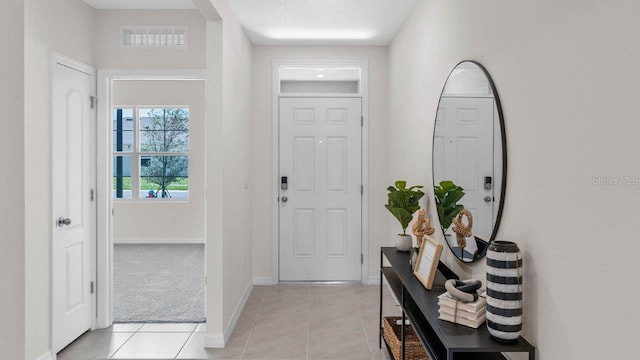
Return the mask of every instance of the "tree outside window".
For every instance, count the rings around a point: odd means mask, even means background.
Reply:
[[[189,149],[189,110],[184,108],[164,108],[160,109],[140,109],[140,152],[153,154],[155,155],[141,159],[141,192],[145,185],[151,184],[147,197],[173,198],[172,190],[181,191],[182,185],[188,186],[188,156],[169,155],[165,153],[186,153]]]

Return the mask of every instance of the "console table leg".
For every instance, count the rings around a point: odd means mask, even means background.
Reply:
[[[402,306],[401,305],[402,310],[401,327],[401,360],[405,360],[405,352],[406,346],[405,342],[406,328],[406,315],[404,310],[405,308],[405,293],[406,291],[404,286],[402,286],[401,302]]]
[[[529,360],[535,360],[535,349],[534,349],[530,351],[529,354]]]
[[[379,349],[383,348],[382,347],[382,340],[383,332],[382,334],[383,320],[383,265],[383,259],[384,255],[381,249],[380,256],[380,287],[379,296],[380,294],[379,303],[379,339]]]

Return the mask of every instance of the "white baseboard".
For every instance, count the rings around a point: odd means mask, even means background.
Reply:
[[[277,282],[274,282],[273,278],[270,276],[256,276],[254,277],[253,278],[253,284],[256,285],[277,285]]]
[[[231,335],[244,308],[253,288],[253,282],[249,282],[243,293],[240,300],[235,309],[229,322],[225,328],[222,334],[211,334],[207,333],[205,336],[205,348],[224,348],[225,344],[228,342]]]
[[[224,348],[225,343],[223,334],[211,334],[207,333],[206,335],[205,333],[205,338],[204,347],[207,348]]]
[[[205,238],[113,238],[113,243],[116,244],[205,244]]]
[[[253,288],[253,282],[249,282],[239,302],[234,310],[233,314],[231,318],[224,331],[224,342],[227,343],[231,335],[244,308]]]
[[[378,275],[369,275],[367,279],[367,283],[364,285],[379,285],[380,283],[380,276]]]
[[[34,360],[54,360],[54,357],[51,352],[46,352]]]

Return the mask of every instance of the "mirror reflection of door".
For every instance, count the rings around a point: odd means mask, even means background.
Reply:
[[[471,212],[473,220],[472,231],[473,235],[465,238],[466,243],[463,247],[458,244],[457,237],[450,226],[445,232],[446,241],[456,257],[464,262],[473,262],[482,257],[493,234],[501,201],[503,156],[502,131],[500,116],[490,81],[483,69],[473,62],[466,61],[459,64],[451,73],[445,85],[440,101],[435,124],[433,144],[433,176],[435,185],[445,180],[453,181],[457,185],[463,188],[465,195],[458,203]]]
[[[464,189],[465,195],[460,202],[473,215],[473,233],[487,241],[492,231],[493,223],[493,187],[485,189],[485,177],[493,178],[493,98],[453,97],[442,97],[436,121],[437,130],[434,139],[434,168],[439,170],[433,174],[436,185],[442,180],[450,180]],[[472,259],[479,249],[476,242],[467,240],[465,250],[459,249],[461,257],[468,259]],[[449,227],[447,239],[451,247],[457,248],[456,236]]]

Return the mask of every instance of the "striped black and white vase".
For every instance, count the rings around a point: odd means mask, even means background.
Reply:
[[[507,241],[493,241],[489,246],[486,257],[487,261],[487,312],[486,317],[488,330],[492,337],[499,341],[516,342],[521,333],[522,327],[522,255],[516,243]]]

